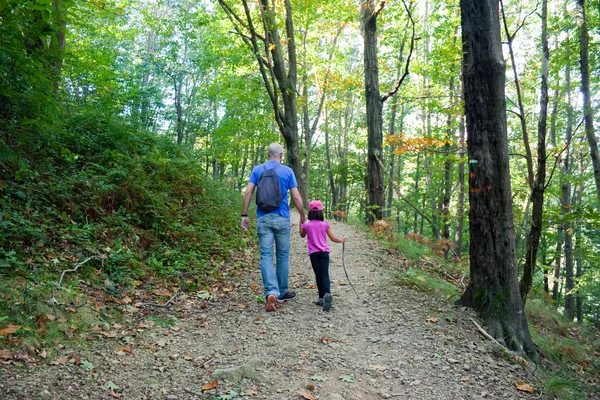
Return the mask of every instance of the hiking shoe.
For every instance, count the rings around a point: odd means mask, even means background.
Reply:
[[[287,302],[285,301],[290,301],[296,297],[296,292],[291,291],[287,291],[283,296],[281,296],[276,300],[280,303]]]
[[[270,312],[272,312],[276,310],[276,306],[277,300],[276,296],[272,294],[271,294],[269,295],[268,295],[266,300],[265,311]]]
[[[314,300],[314,304],[318,306],[323,306],[323,298],[319,297]]]
[[[331,310],[332,304],[332,296],[330,293],[326,293],[323,298],[323,311],[325,311],[327,312]]]

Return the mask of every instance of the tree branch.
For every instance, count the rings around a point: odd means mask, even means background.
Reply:
[[[396,82],[394,87],[392,91],[385,95],[381,97],[381,103],[385,102],[389,98],[395,95],[399,89],[404,80],[409,74],[409,67],[413,51],[416,38],[415,39],[416,34],[415,23],[412,17],[412,15],[404,0],[402,0],[403,4],[408,15],[410,21],[412,25],[412,34],[410,48],[407,58],[404,72],[401,78]]]

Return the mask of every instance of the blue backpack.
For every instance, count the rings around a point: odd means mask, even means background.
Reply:
[[[264,171],[257,183],[256,202],[257,207],[266,212],[270,212],[279,208],[282,201],[282,195],[279,178],[275,171],[279,167],[279,163],[275,168],[268,170],[264,164]]]

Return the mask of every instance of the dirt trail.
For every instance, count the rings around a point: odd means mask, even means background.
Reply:
[[[190,295],[179,295],[169,308],[158,310],[177,319],[174,326],[161,326],[142,323],[137,330],[120,330],[116,338],[101,337],[91,348],[77,352],[81,359],[94,365],[87,369],[69,362],[64,365],[30,366],[0,366],[0,397],[8,399],[259,399],[435,399],[505,399],[540,398],[516,390],[514,382],[522,376],[536,384],[521,366],[510,362],[477,332],[469,318],[474,316],[444,301],[394,284],[389,255],[351,226],[333,223],[332,229],[335,235],[348,237],[344,264],[358,294],[347,284],[341,261],[341,245],[332,243],[331,264],[333,307],[329,314],[313,304],[316,292],[305,241],[297,236],[297,218],[293,222],[290,285],[299,294],[294,301],[284,304],[275,313],[266,313],[256,298],[263,298],[257,255],[255,265],[237,281],[232,282],[232,290],[208,303]],[[202,391],[202,386],[214,381],[217,376],[219,387]]]

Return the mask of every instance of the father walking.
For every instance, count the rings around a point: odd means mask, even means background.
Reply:
[[[254,188],[258,185],[262,175],[266,172],[272,170],[277,175],[281,192],[281,204],[271,211],[263,209],[257,205],[257,218],[256,227],[259,241],[260,255],[260,266],[266,300],[265,311],[275,311],[277,303],[291,300],[296,296],[295,292],[288,290],[289,261],[290,249],[290,213],[287,193],[290,192],[294,204],[300,215],[300,225],[306,221],[303,205],[296,178],[292,169],[287,166],[281,164],[283,157],[283,147],[278,143],[273,143],[268,148],[268,161],[253,168],[243,199],[241,227],[246,231],[250,226],[250,221],[248,217],[248,209]],[[274,243],[276,248],[276,269],[274,264],[273,251]]]

